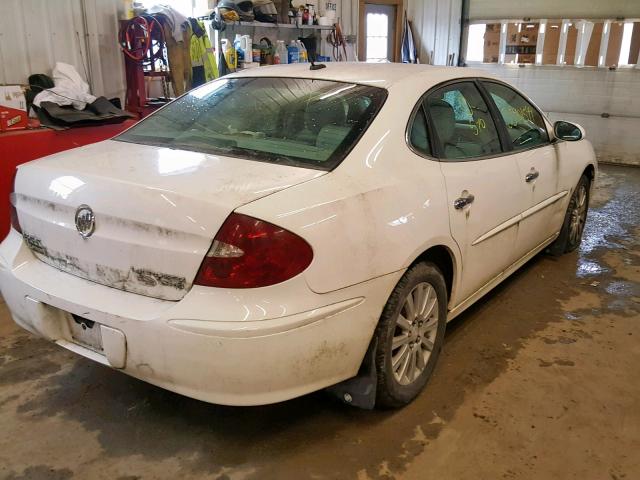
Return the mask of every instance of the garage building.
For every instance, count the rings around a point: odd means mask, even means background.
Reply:
[[[640,3],[636,1],[378,0],[3,0],[0,4],[0,436],[0,479],[388,479],[567,478],[623,480],[640,477],[640,348]]]

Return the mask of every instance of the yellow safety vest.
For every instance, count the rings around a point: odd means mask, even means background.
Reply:
[[[204,66],[205,79],[207,82],[219,77],[219,72],[214,54],[214,52],[203,22],[198,19],[198,23],[204,32],[204,36],[199,37],[193,33],[190,44],[190,53],[192,66]]]

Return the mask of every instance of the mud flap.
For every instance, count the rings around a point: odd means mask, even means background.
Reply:
[[[371,341],[357,375],[354,377],[327,388],[326,391],[337,398],[344,403],[356,407],[364,409],[371,410],[375,407],[377,382],[377,373],[375,359],[375,355],[377,344],[377,337]]]

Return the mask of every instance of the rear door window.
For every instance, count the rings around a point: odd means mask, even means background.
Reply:
[[[488,107],[477,88],[473,82],[460,82],[443,87],[432,92],[426,99],[424,106],[428,111],[431,124],[438,138],[439,158],[451,160],[468,159],[499,154],[502,150],[498,132]]]
[[[540,112],[529,103],[524,97],[505,85],[492,82],[483,81],[482,83],[489,93],[497,108],[505,124],[508,135],[512,146],[515,150],[519,150],[531,148],[548,143],[549,139],[545,123]]]

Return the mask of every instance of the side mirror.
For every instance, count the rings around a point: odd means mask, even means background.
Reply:
[[[558,121],[554,123],[554,134],[557,139],[568,141],[577,141],[582,139],[585,135],[584,129],[579,125],[571,123],[564,121]]]

